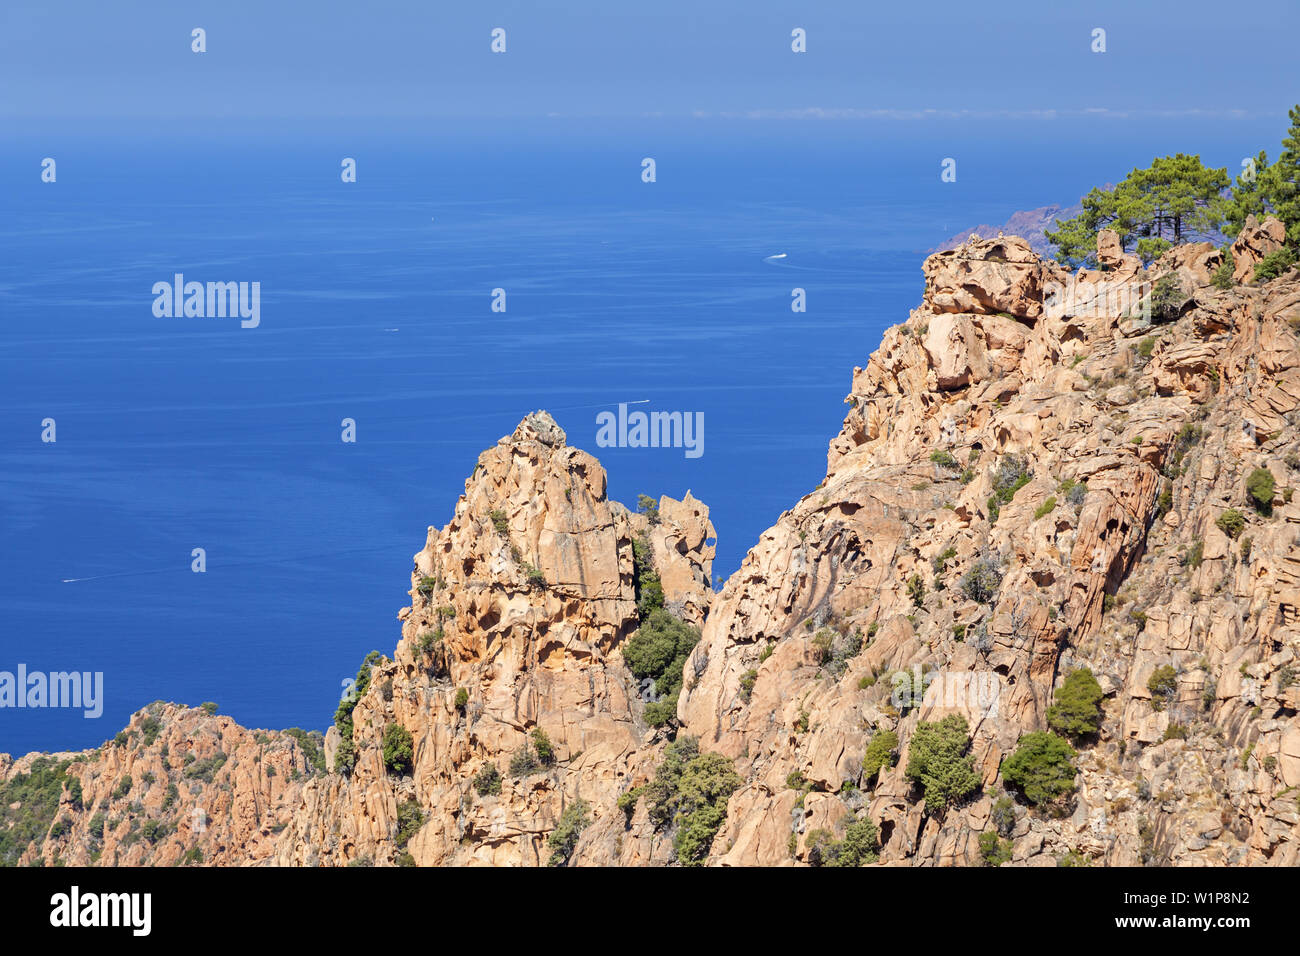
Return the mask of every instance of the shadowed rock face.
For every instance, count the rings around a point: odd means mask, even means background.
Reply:
[[[209,864],[387,863],[540,865],[565,807],[583,799],[591,816],[570,861],[579,864],[668,864],[673,834],[653,828],[643,801],[627,813],[615,801],[653,776],[667,737],[644,724],[642,690],[620,659],[637,622],[633,539],[644,536],[671,610],[703,630],[685,668],[677,731],[732,759],[740,778],[710,860],[732,866],[809,862],[808,835],[868,818],[880,825],[882,861],[915,865],[979,864],[978,835],[991,829],[1004,761],[1025,732],[1043,729],[1054,689],[1073,668],[1090,667],[1106,694],[1100,735],[1079,745],[1077,793],[1049,814],[1019,801],[1005,827],[1016,864],[1051,865],[1069,851],[1109,864],[1294,864],[1300,861],[1300,679],[1300,505],[1289,492],[1300,480],[1300,274],[1220,291],[1208,282],[1222,258],[1212,247],[1179,246],[1147,270],[1101,236],[1098,270],[1069,274],[1013,238],[974,241],[926,260],[924,301],[853,374],[845,424],[829,445],[826,479],[767,529],[719,593],[710,591],[714,530],[700,501],[660,499],[657,521],[607,500],[604,470],[541,411],[481,455],[449,522],[415,555],[411,594],[394,657],[379,662],[352,713],[355,768],[339,773],[341,735],[332,728],[320,748],[335,773],[313,769],[312,740],[239,728],[227,719],[166,704],[135,716],[129,742],[70,758],[84,798],[79,810],[66,792],[57,815],[71,822],[28,848],[26,859],[169,864],[198,846]],[[981,792],[943,811],[928,812],[904,771],[917,725],[956,712],[968,721]],[[1160,322],[1106,308],[1105,285],[1120,280],[1147,291],[1163,274],[1177,275],[1183,292]],[[155,842],[121,839],[148,818],[175,819],[198,806],[219,807],[202,835],[183,827]],[[512,777],[510,761],[539,727],[553,743],[554,764]],[[396,723],[412,735],[411,770],[398,775],[384,767],[383,731]],[[864,780],[861,760],[873,736],[896,732],[901,760]],[[1246,500],[1246,475],[1260,467],[1276,477],[1270,516]],[[156,778],[139,798],[111,796],[125,773]],[[207,780],[184,771],[219,747],[229,759]],[[1175,670],[1173,691],[1154,699],[1149,678],[1166,664]],[[103,799],[118,825],[94,838],[90,818]],[[502,774],[500,793],[480,793],[474,782],[491,765]],[[11,780],[33,762],[0,760],[0,780]],[[1050,287],[1065,288],[1075,308],[1047,307]],[[899,670],[914,675],[916,699],[898,696]],[[1233,507],[1244,515],[1244,531],[1217,519]],[[162,729],[147,743],[140,725],[152,713]],[[181,784],[165,808],[166,780]]]

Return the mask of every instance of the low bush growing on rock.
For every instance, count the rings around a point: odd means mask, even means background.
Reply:
[[[805,839],[809,862],[812,866],[845,867],[856,867],[878,862],[879,832],[875,823],[869,819],[854,821],[846,826],[844,840],[836,841],[830,830],[818,829],[810,832]]]
[[[413,740],[411,734],[404,727],[397,723],[386,725],[382,740],[383,761],[388,772],[400,775],[409,773],[413,765]]]
[[[1000,838],[996,832],[988,831],[979,836],[979,847],[981,856],[987,866],[998,867],[1011,860],[1012,854],[1012,845],[1010,840]]]
[[[1054,801],[1073,791],[1077,771],[1073,763],[1075,752],[1064,739],[1051,732],[1036,731],[1023,735],[1016,751],[1004,763],[1002,769],[1003,779],[1010,785],[1019,789],[1030,802],[1036,805]]]
[[[1152,696],[1153,707],[1158,711],[1163,710],[1177,689],[1177,673],[1172,665],[1163,665],[1155,670],[1149,678],[1147,683],[1147,687]]]
[[[960,580],[961,589],[968,599],[983,604],[993,604],[1001,587],[1002,573],[999,564],[990,558],[982,558],[977,560]]]
[[[1251,472],[1246,481],[1246,490],[1252,504],[1261,514],[1272,515],[1272,504],[1276,489],[1275,478],[1267,468],[1257,468]]]
[[[552,851],[546,865],[553,867],[566,865],[571,857],[581,833],[590,821],[589,812],[589,804],[580,798],[566,807],[557,826],[548,839],[548,846]]]
[[[476,790],[480,796],[499,795],[502,790],[502,780],[500,772],[494,763],[487,763],[474,778],[473,782]]]
[[[1245,516],[1237,509],[1233,508],[1225,511],[1216,519],[1216,526],[1230,538],[1235,539],[1241,534],[1246,525]]]
[[[674,847],[676,859],[684,865],[700,865],[704,863],[713,840],[725,819],[728,798],[742,784],[729,759],[719,754],[700,752],[697,737],[682,736],[668,746],[654,779],[645,788],[650,820],[656,829],[676,828]]]
[[[661,607],[649,612],[638,630],[623,646],[623,658],[630,671],[639,679],[651,678],[654,682],[655,692],[663,699],[645,707],[645,720],[652,726],[660,726],[675,716],[687,657],[700,638],[699,631],[675,618]]]
[[[1061,734],[1077,738],[1084,737],[1097,732],[1102,720],[1101,702],[1105,696],[1090,669],[1080,668],[1069,673],[1061,687],[1055,691],[1054,702],[1048,709],[1046,716],[1049,727]]]
[[[1014,455],[1007,455],[999,463],[993,477],[993,492],[987,501],[990,524],[997,522],[1000,512],[1000,508],[1011,501],[1018,490],[1028,484],[1032,477],[1027,464],[1022,458]]]
[[[905,773],[907,777],[921,786],[927,811],[934,812],[961,801],[978,790],[981,780],[975,769],[973,756],[968,753],[970,745],[968,722],[960,714],[951,714],[936,722],[920,722],[914,731],[909,746],[909,757]]]
[[[864,754],[862,766],[864,782],[876,777],[882,769],[887,769],[893,766],[897,759],[898,737],[894,730],[879,730],[871,739]]]

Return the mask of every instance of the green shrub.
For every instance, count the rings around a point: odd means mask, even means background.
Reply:
[[[968,752],[970,744],[967,720],[958,714],[951,714],[936,722],[920,722],[913,734],[909,746],[909,757],[905,773],[907,777],[921,786],[927,811],[935,812],[964,799],[979,788],[981,780],[974,766],[974,758]]]
[[[1162,736],[1162,740],[1166,741],[1175,739],[1186,740],[1188,736],[1188,731],[1186,725],[1175,723],[1170,723],[1166,728]]]
[[[1235,268],[1235,259],[1230,248],[1224,248],[1224,259],[1211,275],[1211,285],[1223,291],[1234,287],[1233,276]]]
[[[862,766],[864,781],[868,781],[877,775],[881,770],[894,766],[897,760],[898,736],[893,730],[879,730],[871,739],[864,754]]]
[[[464,711],[469,701],[469,695],[467,689],[462,687],[457,689],[454,699],[454,705],[457,710]]]
[[[480,796],[499,795],[502,790],[502,779],[499,771],[495,764],[487,763],[474,778],[474,786]]]
[[[993,478],[993,492],[987,502],[990,524],[997,522],[1000,512],[1000,508],[1011,501],[1018,490],[1028,484],[1032,477],[1026,462],[1018,456],[1008,455],[999,462]]]
[[[553,867],[566,865],[575,849],[580,834],[590,821],[589,812],[589,804],[580,798],[566,807],[557,826],[548,839],[548,846],[552,851],[546,865]]]
[[[1065,736],[1080,738],[1096,733],[1102,722],[1101,703],[1105,695],[1089,668],[1080,668],[1069,673],[1062,685],[1055,691],[1054,702],[1048,709],[1046,716],[1049,727]]]
[[[660,727],[675,719],[677,713],[678,695],[673,695],[663,700],[646,704],[643,711],[643,718],[650,727]]]
[[[500,509],[491,509],[488,515],[496,531],[503,536],[509,537],[510,532],[509,519],[506,513]]]
[[[156,740],[161,729],[161,722],[156,718],[152,716],[147,716],[141,722],[140,729],[143,740],[146,746],[152,746]]]
[[[1163,710],[1177,689],[1177,673],[1172,665],[1163,665],[1155,670],[1149,678],[1147,683],[1147,687],[1152,696],[1153,707],[1158,711]]]
[[[1136,347],[1136,351],[1139,357],[1146,361],[1150,359],[1159,340],[1154,336],[1147,336]]]
[[[646,785],[645,791],[651,823],[657,829],[675,827],[674,848],[676,859],[684,865],[699,865],[704,862],[714,838],[725,819],[728,798],[741,784],[730,759],[714,753],[700,753],[696,737],[682,736],[668,746],[653,781]]]
[[[844,839],[839,845],[835,861],[832,865],[839,867],[857,867],[878,861],[879,832],[875,823],[869,819],[862,819],[846,826]]]
[[[1274,477],[1267,468],[1257,468],[1251,472],[1246,481],[1246,489],[1249,497],[1256,510],[1265,515],[1272,515],[1272,504],[1275,493],[1276,485]]]
[[[868,819],[854,821],[846,826],[844,840],[836,842],[830,830],[820,829],[811,831],[805,838],[805,846],[808,852],[809,863],[814,866],[845,867],[856,867],[878,862],[879,832],[874,822]]]
[[[1296,262],[1296,253],[1290,248],[1286,246],[1266,255],[1256,266],[1254,276],[1255,282],[1266,282],[1281,275],[1290,269]]]
[[[84,793],[80,779],[74,776],[68,776],[67,790],[72,807],[79,812],[84,808],[83,801]]]
[[[297,727],[287,728],[284,733],[295,740],[311,768],[317,772],[324,772],[326,768],[323,745],[323,735],[318,731],[307,731]]]
[[[215,715],[219,708],[218,704],[211,701],[201,703],[200,708],[210,715]]]
[[[960,470],[960,465],[955,457],[948,451],[938,450],[931,453],[930,460],[941,468],[952,470]]]
[[[342,738],[335,752],[334,767],[335,771],[348,775],[354,767],[357,757],[355,742],[350,735],[351,726],[349,723],[349,736]]]
[[[664,699],[645,707],[644,718],[650,726],[660,726],[675,716],[687,657],[700,638],[699,631],[675,618],[662,608],[655,608],[645,617],[637,631],[623,646],[623,660],[637,679],[653,678],[655,692]]]
[[[440,626],[437,630],[427,630],[422,632],[418,637],[416,643],[416,648],[421,656],[427,656],[440,646],[444,633]]]
[[[552,766],[556,760],[555,752],[548,735],[540,727],[534,729],[531,734],[532,743],[540,766],[545,767]]]
[[[1035,511],[1034,516],[1035,520],[1039,519],[1051,513],[1057,507],[1057,500],[1055,496],[1049,496]]]
[[[942,575],[946,569],[947,563],[957,556],[957,550],[954,546],[949,546],[942,552],[932,560],[932,566],[936,576]]]
[[[122,776],[117,786],[112,792],[111,797],[116,800],[124,799],[130,792],[133,789],[134,783],[132,776],[129,774]]]
[[[998,564],[990,558],[982,558],[977,560],[960,580],[960,587],[969,600],[984,604],[994,604],[1002,581],[1002,573]]]
[[[979,847],[982,858],[987,866],[998,867],[1010,861],[1012,857],[1012,845],[1010,840],[999,838],[998,833],[991,831],[980,834],[979,841]]]
[[[140,827],[140,832],[143,838],[151,844],[155,844],[174,832],[175,827],[161,820],[151,818],[145,820]]]
[[[400,775],[408,774],[412,768],[414,752],[412,735],[397,722],[386,725],[382,739],[383,761],[388,772]]]
[[[519,778],[532,774],[541,768],[529,743],[525,743],[513,753],[509,765],[509,773],[512,778]]]
[[[914,606],[918,607],[922,606],[926,590],[925,584],[919,573],[915,573],[907,580],[907,588],[908,594]]]
[[[1088,491],[1086,482],[1080,482],[1073,479],[1065,479],[1058,488],[1058,493],[1064,494],[1067,503],[1076,509],[1082,506],[1086,498]]]
[[[397,831],[395,837],[395,844],[400,848],[404,848],[425,822],[426,816],[418,801],[413,798],[408,798],[398,805],[397,812]]]
[[[365,657],[357,673],[353,688],[340,702],[335,712],[334,723],[340,734],[340,744],[336,751],[334,764],[337,771],[347,774],[353,769],[356,759],[356,749],[353,737],[353,726],[352,713],[358,700],[366,693],[370,684],[374,666],[382,661],[382,655],[376,650],[372,650]]]
[[[1015,803],[1009,796],[1001,796],[993,804],[990,819],[994,824],[999,835],[1009,837],[1014,830],[1016,824]]]
[[[633,538],[634,584],[638,613],[643,621],[655,611],[663,609],[664,599],[661,579],[653,564],[653,551],[648,539],[643,533]]]
[[[1162,276],[1155,281],[1149,294],[1150,311],[1153,320],[1159,322],[1171,321],[1177,318],[1187,297],[1178,274],[1173,271]]]
[[[758,669],[750,668],[742,674],[739,681],[741,698],[746,702],[750,701],[758,678]]]
[[[226,754],[221,751],[216,751],[209,757],[195,760],[187,765],[183,772],[183,776],[188,779],[197,779],[207,783],[213,782],[216,774],[224,765],[228,759]]]
[[[42,756],[34,759],[27,773],[19,773],[5,781],[0,781],[0,866],[15,866],[22,854],[33,841],[43,839],[55,818],[65,783],[65,774],[69,764],[67,760],[56,762],[51,758]]]
[[[832,658],[832,650],[835,634],[831,628],[822,628],[811,638],[812,654],[815,663],[819,666],[829,663]]]
[[[1236,539],[1242,532],[1246,525],[1245,516],[1238,510],[1234,508],[1224,511],[1216,520],[1216,526],[1231,538]]]
[[[629,789],[618,797],[616,802],[617,808],[625,814],[625,822],[630,825],[631,820],[640,797],[645,789],[644,785]]]
[[[1023,735],[1016,751],[1003,763],[1002,772],[1004,781],[1020,790],[1031,803],[1038,804],[1054,801],[1074,790],[1074,778],[1077,772],[1073,763],[1075,752],[1065,740],[1053,733],[1037,731]]]

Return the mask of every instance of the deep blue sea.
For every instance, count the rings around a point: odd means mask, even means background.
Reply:
[[[1122,127],[912,127],[905,123],[733,123],[674,124],[571,123],[419,130],[230,128],[122,130],[60,127],[16,132],[0,146],[0,669],[103,671],[106,707],[97,721],[70,710],[0,710],[0,752],[90,747],[113,735],[133,711],[157,698],[197,704],[210,699],[247,726],[325,728],[344,680],[370,648],[392,653],[412,563],[430,525],[445,524],[477,456],[533,409],[549,408],[574,444],[600,457],[614,498],[691,492],[710,505],[718,536],[717,575],[729,575],[764,528],[823,477],[827,443],[839,428],[852,372],[920,299],[922,251],[964,228],[1047,203],[1071,204],[1089,185],[1115,179],[1155,154],[1188,148],[1223,166],[1276,141],[1272,128]],[[704,455],[689,460],[680,449],[597,449],[596,413],[648,398],[647,409],[704,412]],[[236,319],[155,318],[151,287],[179,272],[191,280],[261,282],[261,327],[243,330]],[[940,160],[958,157],[958,183],[940,183]],[[356,158],[358,182],[340,182],[341,158]],[[40,182],[40,160],[57,159],[57,183]],[[792,288],[806,288],[807,312],[790,311]],[[206,549],[207,572],[191,573],[191,549]],[[656,159],[657,183],[641,182],[641,159]],[[506,289],[507,312],[491,312],[491,289]],[[356,419],[357,442],[341,442],[341,419]],[[56,419],[57,442],[41,442],[44,418]]]

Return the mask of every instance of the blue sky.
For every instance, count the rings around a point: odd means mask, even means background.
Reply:
[[[0,12],[0,115],[12,121],[294,118],[306,121],[353,117],[384,119],[700,116],[920,120],[959,116],[1033,121],[1097,111],[1115,118],[1280,116],[1300,95],[1293,67],[1300,6],[1293,0],[1261,0],[1244,9],[1205,0],[1069,4],[1038,0],[885,4],[855,0],[703,0],[516,2],[401,0],[322,0],[293,4],[260,0],[104,2],[100,0],[5,0]],[[489,52],[490,30],[507,29],[508,53]],[[790,30],[807,29],[808,53],[790,52]],[[190,29],[206,29],[208,52],[190,52]],[[1106,29],[1107,53],[1090,52],[1091,32]]]

